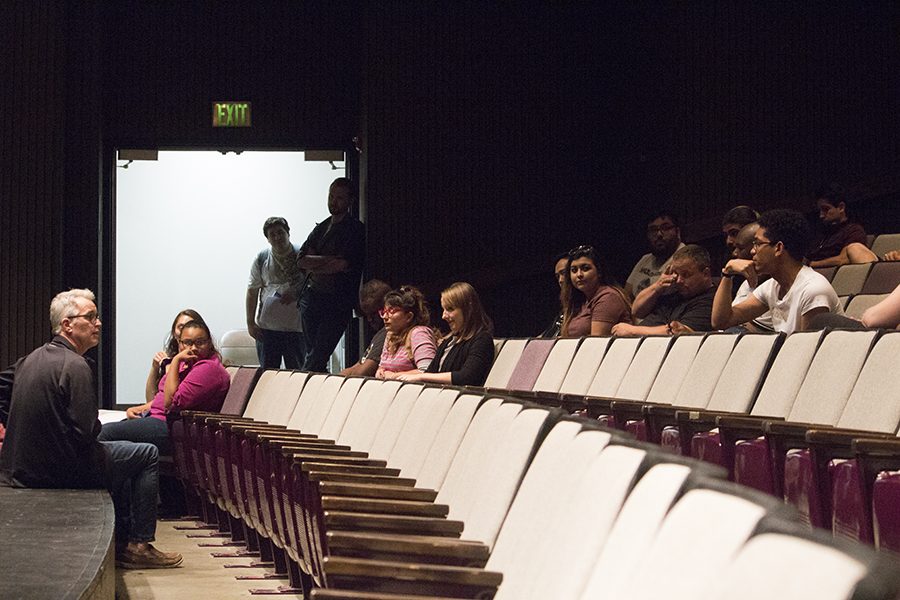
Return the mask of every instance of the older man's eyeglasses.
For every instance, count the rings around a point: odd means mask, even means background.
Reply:
[[[87,313],[75,315],[70,315],[66,318],[70,319],[83,318],[92,323],[92,324],[96,324],[100,319],[100,315],[96,311],[92,311]]]

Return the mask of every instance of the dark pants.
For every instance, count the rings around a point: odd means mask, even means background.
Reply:
[[[261,367],[268,369],[280,369],[283,360],[286,369],[299,369],[303,367],[306,349],[305,333],[261,329],[261,339],[256,340],[256,347]]]
[[[332,294],[323,294],[308,288],[302,297],[300,303],[301,313],[308,346],[303,370],[310,372],[327,372],[328,360],[344,332],[352,316],[352,306],[347,304],[347,299],[341,296]]]
[[[128,542],[149,542],[154,540],[156,531],[158,488],[158,452],[155,446],[145,443],[135,443],[124,441],[101,442],[105,455],[105,484],[114,502],[117,545],[123,546]]]
[[[172,452],[167,423],[162,420],[148,416],[142,418],[104,424],[98,437],[100,442],[113,441],[127,441],[152,444],[157,447],[160,455],[165,456],[170,456]]]

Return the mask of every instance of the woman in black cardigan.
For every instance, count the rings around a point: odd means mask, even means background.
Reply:
[[[442,317],[450,326],[450,335],[442,341],[432,362],[424,373],[408,374],[398,378],[403,381],[413,381],[459,385],[482,386],[494,361],[494,347],[492,333],[492,322],[483,309],[477,293],[469,283],[457,282],[446,289],[441,293]]]

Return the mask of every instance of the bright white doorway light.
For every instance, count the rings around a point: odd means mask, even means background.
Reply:
[[[302,152],[250,152],[223,154],[216,151],[160,151],[157,161],[135,161],[125,169],[117,169],[115,217],[115,266],[116,325],[115,356],[116,370],[115,402],[122,405],[142,403],[152,356],[161,349],[176,312],[190,307],[198,311],[208,323],[217,342],[225,331],[246,328],[244,303],[250,267],[258,252],[268,245],[261,231],[264,220],[273,215],[287,218],[292,242],[301,245],[317,222],[327,218],[327,189],[334,178],[345,175],[343,169],[334,170],[328,162],[306,162]]]

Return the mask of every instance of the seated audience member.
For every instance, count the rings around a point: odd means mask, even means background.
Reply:
[[[712,314],[712,323],[715,328],[725,329],[756,319],[766,312],[771,311],[773,330],[786,333],[809,330],[811,317],[824,312],[842,312],[838,298],[829,282],[821,275],[809,267],[803,265],[802,260],[811,239],[810,226],[802,215],[796,211],[779,209],[766,212],[760,217],[759,228],[754,236],[751,264],[740,260],[729,261],[722,270],[723,276],[716,292]],[[731,301],[732,274],[743,275],[753,286],[758,275],[770,275],[770,279],[758,285],[744,301],[732,306]]]
[[[156,393],[152,400],[143,406],[142,413],[149,409],[148,417],[104,424],[98,438],[101,442],[121,440],[150,443],[156,446],[162,455],[171,455],[171,448],[166,417],[168,413],[187,409],[216,412],[220,410],[230,386],[230,377],[222,364],[208,328],[203,320],[186,322],[178,340],[179,351],[172,359],[158,383]]]
[[[176,315],[162,351],[156,353],[151,361],[151,366],[145,386],[145,403],[129,407],[126,411],[127,418],[131,419],[140,418],[150,408],[150,404],[157,392],[159,381],[165,373],[166,368],[171,360],[179,352],[178,340],[185,324],[190,321],[203,321],[202,317],[195,311],[191,309],[185,309]]]
[[[442,341],[434,358],[425,373],[411,373],[401,375],[397,378],[404,381],[415,381],[446,384],[482,386],[493,363],[494,351],[491,320],[484,311],[478,294],[469,283],[456,282],[441,293],[442,317],[450,326],[450,335]]]
[[[554,263],[554,270],[560,291],[567,276],[568,253],[563,253],[556,256]],[[539,337],[544,338],[554,338],[560,335],[563,318],[563,309],[559,314],[551,325],[549,325]]]
[[[759,228],[758,223],[754,222],[742,228],[734,240],[734,251],[733,260],[736,266],[741,266],[742,270],[752,269],[752,248],[755,235]],[[732,302],[733,306],[739,304],[748,298],[760,283],[768,279],[766,275],[758,275],[751,286],[751,279],[744,279],[740,276],[733,274],[732,278],[739,277],[742,281]],[[737,326],[745,330],[753,332],[773,332],[771,313],[768,311],[750,322]],[[737,261],[745,261],[742,265]]]
[[[390,290],[390,286],[383,281],[376,279],[368,280],[361,288],[359,295],[360,302],[359,307],[362,314],[366,319],[369,325],[376,331],[366,351],[360,361],[353,365],[344,369],[340,374],[344,376],[374,376],[378,367],[387,331],[384,327],[384,323],[378,313],[384,305],[384,297]]]
[[[648,221],[646,233],[651,252],[644,255],[635,265],[627,279],[624,289],[629,299],[634,298],[643,290],[657,280],[665,269],[670,265],[673,253],[684,245],[681,241],[680,230],[677,219],[669,212],[661,212]]]
[[[671,264],[657,281],[641,292],[635,300],[632,309],[635,318],[643,318],[639,326],[621,322],[613,327],[612,334],[617,336],[632,335],[647,335],[711,330],[710,315],[714,291],[711,278],[709,253],[702,247],[695,245],[687,245],[674,252]]]
[[[868,308],[858,320],[845,315],[830,313],[821,314],[812,319],[811,329],[835,328],[850,329],[874,329],[883,328],[896,329],[900,328],[900,286],[898,286],[885,298],[877,304]]]
[[[403,286],[396,290],[389,292],[384,298],[384,307],[381,312],[387,334],[376,375],[380,379],[396,379],[401,375],[420,374],[428,368],[436,354],[436,342],[434,332],[429,325],[429,313],[423,296],[419,290],[411,286]]]
[[[817,206],[823,227],[821,240],[805,255],[810,267],[824,267],[873,262],[879,260],[866,245],[867,236],[862,224],[851,222],[848,216],[844,191],[838,184],[830,184],[817,192]]]
[[[579,246],[569,253],[567,263],[568,276],[564,279],[561,294],[561,303],[563,307],[563,321],[560,334],[569,337],[578,337],[592,335],[608,335],[615,324],[624,322],[631,323],[631,309],[624,293],[613,281],[593,247],[589,246]]]
[[[748,206],[740,205],[728,210],[723,217],[722,224],[722,231],[725,237],[725,242],[730,256],[734,256],[736,245],[736,239],[742,228],[758,219],[758,213]]]
[[[182,562],[181,554],[162,552],[153,547],[157,517],[158,473],[158,451],[152,444],[125,442],[100,442],[97,438],[100,428],[92,368],[83,354],[98,344],[102,325],[91,290],[73,289],[56,295],[50,304],[50,319],[54,338],[19,361],[11,377],[12,397],[5,442],[0,450],[0,484],[18,488],[107,489],[114,501],[116,526],[116,565],[125,568],[173,568]]]

